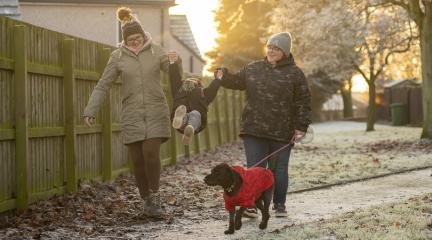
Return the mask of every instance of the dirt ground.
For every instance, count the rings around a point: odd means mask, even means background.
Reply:
[[[353,185],[289,195],[287,206],[291,216],[287,219],[277,220],[272,218],[269,229],[265,231],[257,231],[257,220],[246,221],[245,229],[228,238],[221,233],[225,227],[227,214],[224,210],[221,189],[207,187],[202,180],[214,165],[223,162],[235,165],[242,165],[245,161],[243,148],[241,143],[219,147],[214,151],[183,160],[177,165],[164,168],[161,179],[161,189],[164,205],[167,215],[160,219],[139,218],[142,203],[132,177],[129,173],[119,177],[111,184],[98,182],[81,183],[78,193],[62,196],[58,196],[35,204],[25,211],[14,211],[0,215],[0,238],[9,239],[33,238],[38,239],[56,239],[60,238],[73,239],[204,239],[249,239],[261,236],[273,238],[278,235],[270,235],[287,226],[326,218],[358,208],[394,201],[415,195],[431,192],[432,182],[427,182],[428,170],[400,175],[409,178],[399,182],[412,182],[413,186],[402,186],[394,184],[395,180],[388,181],[377,179],[358,184],[358,197],[371,197],[363,201],[351,202]],[[290,161],[290,191],[367,177],[417,167],[432,166],[432,141],[419,140],[421,128],[397,127],[378,125],[375,132],[364,133],[364,123],[342,122],[315,124],[315,137],[312,143],[305,145],[298,145],[293,149]],[[368,187],[376,186],[374,194]],[[425,191],[423,184],[429,184]],[[381,195],[387,190],[391,192]]]

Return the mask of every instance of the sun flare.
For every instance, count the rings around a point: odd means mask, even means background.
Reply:
[[[352,76],[352,92],[358,92],[363,93],[368,92],[368,86],[364,78],[359,74]]]

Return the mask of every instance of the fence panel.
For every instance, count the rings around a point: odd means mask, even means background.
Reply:
[[[106,45],[77,38],[0,16],[0,189],[0,212],[15,208],[24,208],[30,203],[57,194],[76,191],[78,179],[98,179],[109,180],[121,172],[128,171],[130,165],[127,158],[127,148],[123,145],[120,132],[121,92],[122,83],[120,79],[115,83],[104,106],[96,117],[96,123],[90,128],[84,127],[81,115],[105,65],[109,54],[114,48]],[[181,135],[173,130],[173,137],[161,147],[161,160],[164,165],[175,163],[178,158],[212,149],[219,145],[237,139],[240,111],[242,107],[239,93],[222,89],[210,107],[208,118],[208,127],[196,137],[194,144],[187,148],[181,143]],[[163,75],[162,84],[169,103],[171,102],[167,76]]]

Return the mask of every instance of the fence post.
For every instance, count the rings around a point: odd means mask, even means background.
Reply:
[[[171,130],[172,134],[170,141],[170,153],[171,157],[170,164],[173,165],[177,164],[177,154],[178,156],[177,147],[177,143],[176,139],[177,139],[175,131]]]
[[[29,197],[29,187],[27,173],[28,175],[28,118],[27,111],[28,113],[27,104],[27,62],[26,27],[23,25],[16,25],[14,28],[14,40],[15,80],[15,126],[16,130],[15,143],[16,171],[16,204],[17,208],[24,208],[28,205]]]
[[[225,90],[224,93],[224,100],[225,114],[226,118],[225,121],[226,127],[225,125],[226,133],[227,143],[231,141],[231,135],[230,122],[229,105],[229,101],[228,90]]]
[[[220,110],[219,105],[220,97],[217,97],[214,102],[215,111],[216,119],[217,129],[218,141],[218,145],[222,145],[222,136],[221,121]],[[221,96],[220,94],[219,96]]]
[[[200,134],[197,134],[193,136],[194,140],[194,149],[196,154],[200,154],[201,151],[200,146],[200,137],[198,135]]]
[[[66,188],[67,192],[73,192],[77,190],[77,175],[76,152],[76,142],[75,119],[75,107],[76,103],[75,92],[74,61],[75,40],[73,39],[63,39],[63,60],[64,82],[65,119],[65,140],[66,172],[66,181],[67,183]]]
[[[102,110],[102,140],[103,144],[102,153],[102,177],[104,181],[108,181],[112,179],[112,126],[111,103],[111,94],[112,93],[108,92]],[[102,76],[102,74],[111,54],[111,49],[107,48],[104,48],[100,50],[98,65],[98,71]]]
[[[191,154],[191,150],[190,146],[186,145],[184,147],[184,154],[185,152],[184,157],[186,158],[190,158]]]
[[[211,142],[210,133],[210,129],[207,124],[207,128],[204,131],[205,142],[206,146],[206,151],[212,150],[211,149]]]
[[[177,157],[178,153],[177,148],[177,131],[173,128],[171,128],[171,135],[172,135],[169,141],[170,141],[170,158],[171,156],[170,164],[174,165],[177,164]],[[168,84],[166,90],[167,88],[166,95],[168,104],[172,107],[173,105],[173,94],[171,91],[171,82],[167,73],[162,73],[163,78]],[[170,110],[171,111],[172,111],[171,107]]]
[[[232,91],[232,100],[233,114],[233,118],[232,122],[233,126],[233,129],[232,134],[233,132],[232,140],[235,141],[237,140],[238,133],[237,126],[237,107],[239,103],[239,99],[237,99],[238,91]]]

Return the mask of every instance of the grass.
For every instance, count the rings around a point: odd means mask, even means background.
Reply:
[[[290,177],[290,191],[323,185],[336,183],[356,179],[364,178],[419,167],[432,166],[432,141],[428,140],[420,140],[421,128],[383,126],[381,125],[376,127],[376,131],[370,132],[366,132],[362,130],[348,131],[329,131],[316,133],[314,141],[306,145],[298,145],[294,147],[290,161],[289,171]]]
[[[408,200],[364,209],[360,209],[353,212],[349,212],[340,216],[329,219],[303,225],[287,227],[274,233],[269,234],[264,239],[358,239],[395,240],[432,239],[432,193],[415,197]]]

